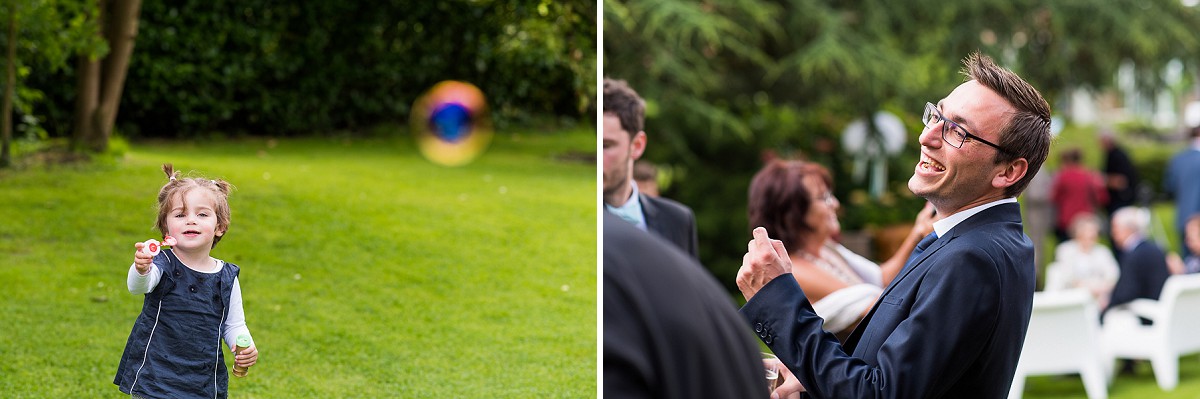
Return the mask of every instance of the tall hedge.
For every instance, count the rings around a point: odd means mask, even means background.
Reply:
[[[409,108],[420,94],[439,81],[451,79],[473,82],[485,92],[499,124],[528,119],[590,119],[594,116],[596,10],[594,2],[577,0],[429,1],[342,2],[321,0],[274,1],[256,0],[173,1],[143,3],[139,32],[117,123],[119,131],[136,136],[176,136],[208,131],[278,135],[293,135],[406,121]],[[69,116],[73,100],[72,71],[42,80],[52,100],[45,111],[58,121]],[[56,134],[65,134],[64,126],[55,126]]]

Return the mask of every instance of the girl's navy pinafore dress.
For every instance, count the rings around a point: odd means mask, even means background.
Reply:
[[[152,260],[163,272],[158,285],[145,296],[142,311],[136,320],[128,339],[114,382],[123,393],[151,398],[227,398],[228,375],[223,357],[224,349],[221,341],[234,281],[240,270],[235,264],[227,263],[216,273],[204,273],[193,270],[182,264],[170,249],[165,249]]]

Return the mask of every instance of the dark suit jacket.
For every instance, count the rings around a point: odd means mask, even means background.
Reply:
[[[1184,234],[1187,219],[1192,215],[1200,212],[1200,179],[1197,178],[1196,171],[1200,171],[1200,151],[1190,148],[1174,156],[1170,162],[1164,176],[1164,191],[1173,198],[1176,204],[1176,229],[1181,242],[1185,241]],[[1181,245],[1180,251],[1184,257],[1191,254],[1186,245]]]
[[[1170,273],[1165,260],[1165,253],[1153,242],[1147,239],[1139,243],[1131,250],[1124,251],[1119,261],[1120,269],[1120,276],[1112,291],[1108,307],[1110,308],[1127,303],[1135,299],[1142,298],[1157,300]]]
[[[605,396],[613,398],[720,398],[739,399],[768,397],[765,374],[758,347],[730,297],[711,275],[695,261],[666,241],[640,230],[616,216],[604,212],[603,360]]]
[[[958,224],[905,266],[843,346],[834,335],[822,331],[822,319],[814,313],[809,301],[790,274],[770,281],[741,309],[762,339],[791,370],[814,398],[1004,398],[1008,394],[1030,317],[1035,279],[1032,242],[1023,234],[1018,204],[1004,204],[991,207]]]
[[[1106,207],[1109,215],[1122,207],[1135,204],[1139,183],[1139,177],[1136,168],[1124,150],[1119,147],[1115,146],[1106,153],[1104,171],[1105,175],[1117,175],[1124,176],[1127,184],[1125,188],[1120,190],[1108,189],[1108,195],[1109,201]]]
[[[648,229],[654,232],[692,256],[693,259],[698,259],[698,243],[695,218],[691,209],[684,205],[670,199],[653,197],[643,194],[639,194],[639,198]]]

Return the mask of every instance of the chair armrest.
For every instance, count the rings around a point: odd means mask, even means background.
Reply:
[[[1132,301],[1127,304],[1127,309],[1136,315],[1149,320],[1154,321],[1161,319],[1163,311],[1159,302],[1159,301],[1141,298]]]

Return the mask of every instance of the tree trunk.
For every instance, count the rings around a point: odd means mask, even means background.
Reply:
[[[109,15],[106,36],[111,49],[103,64],[100,102],[96,118],[99,124],[98,131],[100,139],[92,149],[99,151],[106,150],[112,132],[123,91],[124,84],[137,33],[141,0],[114,0]]]
[[[85,54],[79,57],[77,71],[76,103],[74,116],[75,124],[71,140],[71,148],[75,151],[82,151],[90,149],[98,130],[95,115],[99,100],[100,92],[100,61]],[[97,15],[93,16],[97,22],[96,35],[103,37],[105,21],[107,3],[103,0],[98,0]]]
[[[17,2],[9,2],[9,20],[7,35],[6,79],[2,110],[3,114],[2,123],[3,123],[0,144],[0,167],[7,167],[12,164],[11,153],[12,130],[13,124],[12,112],[16,81],[15,76],[16,24]]]
[[[137,34],[141,0],[101,0],[99,21],[101,26],[101,33],[109,45],[110,52],[101,60],[97,61],[85,57],[80,60],[77,94],[75,140],[90,151],[101,152],[106,151],[118,111],[128,67]]]
[[[77,73],[77,90],[75,116],[76,121],[72,138],[72,149],[77,151],[90,148],[89,144],[97,136],[98,124],[94,116],[98,103],[100,88],[100,62],[85,55],[79,58]]]

